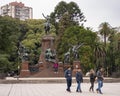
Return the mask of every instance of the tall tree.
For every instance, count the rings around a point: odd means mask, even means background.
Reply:
[[[119,71],[120,69],[120,47],[119,49],[120,45],[119,46],[120,42],[120,34],[118,29],[116,28],[112,28],[111,31],[111,33],[108,39],[110,42],[108,48],[108,60],[109,64],[110,74],[113,72]]]
[[[16,61],[17,57],[16,59],[17,55],[17,43],[19,38],[21,34],[20,29],[20,20],[16,19],[14,19],[8,16],[3,16],[5,17],[0,16],[0,64],[1,68],[4,68],[4,71],[13,70],[15,69],[13,67],[17,65]]]
[[[105,22],[103,23],[101,23],[99,27],[99,31],[102,36],[103,36],[104,40],[104,44],[106,47],[106,39],[109,35],[111,30],[111,25],[110,27],[109,23]]]
[[[74,2],[66,3],[65,1],[61,1],[61,3],[60,1],[56,7],[55,6],[54,13],[53,11],[50,15],[51,19],[51,23],[55,26],[56,30],[57,35],[58,34],[59,26],[60,19],[62,18],[64,14],[68,14],[70,21],[72,21],[74,25],[78,25],[80,22],[85,21],[85,17],[79,8],[79,6]]]
[[[2,17],[0,15],[0,52],[4,53],[8,53],[7,54],[12,52],[12,48],[15,46],[15,42],[16,43],[18,38],[20,34],[19,27],[19,20],[14,19],[8,16]]]
[[[97,68],[101,66],[104,67],[104,58],[106,54],[105,51],[106,53],[105,48],[103,44],[99,42],[95,42],[93,46],[92,45],[93,51],[94,57],[93,55],[95,67]]]
[[[91,31],[92,30],[88,30],[83,27],[77,26],[73,26],[68,28],[67,28],[62,36],[60,44],[58,46],[57,50],[57,54],[59,54],[59,60],[63,60],[64,56],[64,54],[69,50],[67,49],[71,48],[71,45],[76,45],[81,43],[85,43],[84,44],[81,48],[78,49],[80,59],[79,57],[80,62],[81,60],[81,65],[83,65],[84,72],[85,72],[91,68],[91,66],[94,66],[92,60],[91,61],[92,55],[92,47],[91,47],[94,43],[96,41],[97,35],[96,33]],[[71,61],[72,63],[73,59],[72,57],[74,56],[71,56]]]

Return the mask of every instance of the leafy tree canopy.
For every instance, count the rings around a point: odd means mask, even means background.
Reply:
[[[74,2],[66,3],[65,1],[61,1],[61,3],[60,1],[56,7],[55,6],[54,13],[53,11],[50,15],[51,19],[51,23],[55,26],[57,32],[58,28],[58,25],[60,20],[63,16],[64,14],[68,14],[70,18],[70,19],[73,23],[75,25],[79,25],[79,23],[84,21],[85,23],[86,19],[85,21],[85,17],[79,8],[79,6]]]

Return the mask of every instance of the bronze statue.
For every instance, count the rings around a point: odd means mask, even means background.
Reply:
[[[70,50],[69,48],[68,53],[67,51],[64,55],[64,64],[66,64],[70,63]]]
[[[83,43],[82,43],[75,45],[70,45],[72,46],[72,50],[73,56],[75,60],[79,59],[79,55],[78,50],[82,45],[83,47]]]
[[[48,34],[50,30],[50,16],[49,15],[45,16],[42,12],[43,17],[46,19],[45,27],[44,25],[45,33]]]
[[[51,50],[49,47],[47,50],[46,48],[45,55],[45,60],[50,62],[54,62],[56,57],[56,53],[55,50]]]
[[[23,61],[21,62],[25,61],[28,61],[29,59],[27,49],[20,43],[19,42],[18,55],[19,55],[21,60]]]

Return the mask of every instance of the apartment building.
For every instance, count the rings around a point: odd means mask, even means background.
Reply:
[[[16,1],[17,2],[12,2],[3,6],[2,5],[0,11],[1,9],[1,16],[6,16],[6,15],[10,16],[14,18],[17,18],[21,20],[32,19],[33,17],[33,9],[30,7],[25,6],[22,2],[18,2]]]

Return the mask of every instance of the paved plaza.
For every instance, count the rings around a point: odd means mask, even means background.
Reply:
[[[84,92],[80,93],[76,93],[76,83],[73,83],[71,88],[72,92],[70,93],[64,90],[66,90],[66,83],[55,83],[49,84],[51,83],[33,84],[20,84],[16,83],[18,84],[0,84],[0,96],[120,96],[120,83],[104,83],[104,85],[102,89],[103,93],[104,94],[99,94],[95,92],[93,93],[94,92],[89,92],[89,89],[90,83],[83,83],[81,84],[82,90]],[[95,90],[97,86],[97,85],[95,82]]]

